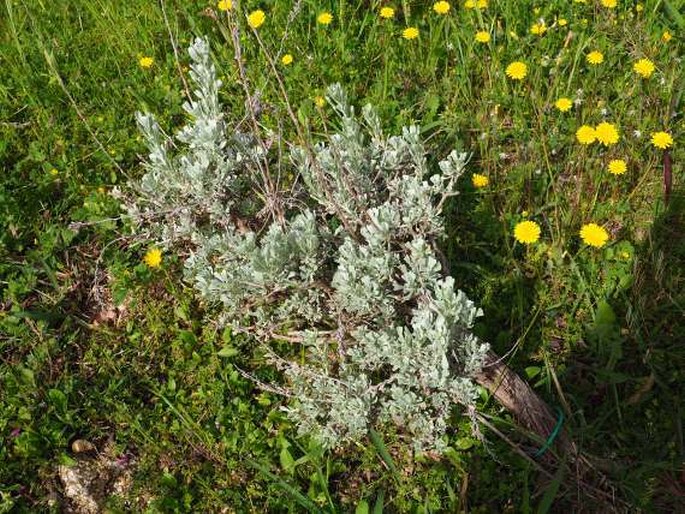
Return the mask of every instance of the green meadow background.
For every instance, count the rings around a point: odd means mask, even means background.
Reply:
[[[208,36],[222,82],[221,98],[232,126],[244,117],[244,88],[259,96],[262,123],[287,141],[298,141],[283,95],[313,142],[336,125],[323,96],[327,85],[340,81],[359,109],[368,101],[377,107],[388,134],[412,122],[421,127],[432,165],[454,148],[473,153],[458,196],[446,206],[448,237],[442,243],[458,285],[485,310],[475,330],[565,418],[565,427],[615,489],[617,508],[670,513],[685,509],[684,379],[685,371],[685,201],[683,194],[683,42],[685,6],[681,0],[636,2],[564,1],[488,1],[480,8],[454,1],[443,16],[428,1],[236,1],[229,12],[203,1],[3,0],[0,13],[0,512],[68,512],[56,468],[80,460],[71,443],[81,438],[114,455],[132,471],[126,494],[104,500],[105,512],[602,512],[568,477],[540,474],[530,441],[519,433],[511,416],[484,393],[479,408],[507,439],[482,426],[484,441],[475,437],[469,420],[455,418],[446,456],[414,456],[392,432],[337,452],[325,452],[297,434],[280,409],[283,399],[258,389],[241,371],[268,382],[279,378],[252,345],[217,327],[211,306],[200,304],[181,280],[181,257],[166,251],[160,268],[149,268],[141,259],[156,242],[133,238],[112,191],[141,176],[144,147],[133,120],[137,109],[154,112],[169,133],[183,123],[188,75],[186,48],[195,36]],[[595,126],[606,121],[619,128],[618,143],[581,145],[574,134],[581,125]],[[587,222],[603,226],[610,239],[600,249],[583,243],[578,232]],[[514,239],[514,227],[522,221],[534,221],[541,229],[539,240],[527,246]],[[665,151],[651,144],[651,134],[662,130],[672,135],[673,147]],[[231,38],[236,27],[247,79],[241,82]],[[267,17],[256,32],[248,28],[244,15],[261,8]],[[656,72],[644,79],[632,67],[642,57],[653,61]],[[513,81],[504,71],[515,60],[526,64],[526,77]],[[608,171],[609,161],[624,159],[628,171],[617,176]],[[585,58],[592,51],[602,52],[605,62],[592,66]],[[567,113],[554,107],[560,97],[573,101]],[[407,26],[419,29],[415,40],[401,37]],[[472,174],[488,177],[485,187],[474,186]],[[333,15],[330,25],[316,23],[323,11]],[[395,9],[391,19],[379,17],[381,6]],[[474,39],[479,30],[491,35],[487,44]]]

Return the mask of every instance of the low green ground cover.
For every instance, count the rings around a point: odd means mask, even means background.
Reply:
[[[486,312],[475,329],[554,407],[565,413],[567,429],[583,449],[596,456],[623,503],[650,512],[677,512],[685,502],[683,425],[685,309],[685,201],[683,197],[683,21],[677,2],[573,1],[532,2],[474,1],[446,2],[259,1],[231,2],[28,2],[8,0],[0,7],[0,113],[0,499],[0,512],[60,511],[65,504],[56,468],[74,463],[73,440],[85,439],[131,463],[132,481],[125,496],[108,500],[109,511],[190,512],[340,511],[409,512],[545,512],[553,496],[558,509],[593,509],[591,501],[565,486],[558,490],[513,448],[484,427],[485,443],[476,439],[468,422],[456,421],[445,458],[415,457],[390,432],[369,439],[368,444],[329,454],[297,436],[280,409],[281,398],[258,388],[253,378],[268,382],[279,379],[248,342],[213,324],[212,307],[199,303],[182,283],[180,256],[164,252],[160,267],[150,267],[141,259],[156,242],[132,238],[110,191],[141,175],[140,156],[145,151],[133,117],[137,109],[158,113],[165,128],[182,124],[187,70],[186,47],[195,35],[208,35],[223,82],[222,99],[233,120],[243,115],[245,89],[258,96],[262,123],[290,141],[297,138],[283,95],[313,141],[330,129],[331,114],[322,95],[328,84],[341,81],[359,107],[368,100],[377,106],[389,133],[411,122],[418,123],[435,157],[457,148],[474,152],[459,196],[447,206],[450,237],[442,244],[457,282]],[[484,394],[481,409],[499,429],[518,441],[509,416]],[[236,64],[231,29],[238,24],[243,76]],[[245,15],[262,9],[265,22],[252,31]]]

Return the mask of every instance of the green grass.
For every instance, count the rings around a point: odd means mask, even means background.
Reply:
[[[444,249],[458,282],[486,311],[476,330],[501,353],[510,352],[510,364],[553,405],[565,409],[568,430],[611,478],[621,499],[648,512],[674,512],[683,507],[681,472],[685,456],[683,439],[685,271],[682,86],[683,24],[676,2],[622,3],[612,11],[597,3],[492,1],[486,10],[471,10],[455,5],[445,18],[432,12],[432,2],[397,1],[395,20],[379,20],[379,2],[305,1],[291,18],[292,2],[243,2],[245,10],[264,9],[268,19],[258,32],[264,51],[238,15],[248,91],[261,91],[262,123],[294,142],[299,137],[287,112],[274,64],[303,132],[317,139],[330,125],[328,108],[313,103],[329,83],[340,80],[359,106],[368,101],[377,105],[389,133],[412,121],[421,125],[435,161],[456,146],[473,152],[469,172],[487,175],[490,185],[476,190],[465,176],[461,195],[448,205],[449,223]],[[158,2],[42,2],[7,0],[0,7],[0,113],[0,285],[0,512],[59,511],[57,465],[74,459],[69,443],[80,437],[101,445],[111,437],[118,451],[136,463],[129,503],[112,498],[111,511],[217,512],[227,505],[237,512],[300,512],[307,507],[348,512],[364,501],[372,513],[379,504],[388,512],[488,512],[540,510],[551,500],[558,509],[592,507],[563,485],[550,500],[549,484],[494,434],[484,429],[486,445],[471,437],[469,421],[456,420],[447,457],[415,460],[392,432],[344,452],[324,453],[297,435],[280,410],[280,398],[257,388],[240,370],[270,381],[279,379],[248,342],[213,328],[211,307],[198,304],[181,284],[180,258],[165,254],[163,270],[149,270],[139,261],[150,243],[132,238],[109,191],[141,173],[139,154],[144,151],[132,116],[137,109],[159,113],[162,126],[171,129],[182,121],[184,49],[194,35],[209,35],[224,84],[221,94],[231,121],[242,119],[244,91],[233,55],[228,16],[203,12],[212,4],[183,1],[165,4],[168,26]],[[605,119],[618,125],[621,138],[616,146],[580,145],[573,134],[581,124],[595,125]],[[649,133],[667,129],[676,140],[672,151],[674,190],[667,205],[662,190],[664,153],[649,144]],[[584,246],[577,233],[589,221],[606,227],[611,237],[606,248]],[[514,241],[513,226],[527,218],[542,227],[541,241],[528,247]],[[508,416],[486,400],[481,407],[517,441]],[[658,70],[650,79],[639,79],[631,65],[644,56],[654,61]],[[520,82],[506,78],[504,68],[516,59],[527,63],[528,75]],[[607,173],[607,163],[616,157],[627,160],[628,172],[617,177]],[[560,96],[583,100],[568,113],[560,113],[553,104]],[[606,62],[590,68],[584,54],[598,48]],[[530,26],[542,16],[549,30],[541,37],[529,33]],[[420,38],[407,42],[398,35],[405,26],[417,26]],[[335,17],[329,26],[316,25],[315,16],[326,9]],[[477,29],[492,33],[488,45],[473,41]],[[141,56],[154,57],[150,70],[137,65]],[[291,66],[280,63],[285,52],[295,57]],[[665,29],[674,34],[671,42],[660,41]],[[181,48],[177,63],[170,34]]]

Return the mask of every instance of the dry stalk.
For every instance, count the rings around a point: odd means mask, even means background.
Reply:
[[[251,93],[249,87],[249,80],[244,66],[240,42],[238,25],[229,17],[231,41],[234,49],[234,57],[240,78],[239,82],[241,85],[245,94],[248,116],[252,126],[253,133],[257,135],[262,133],[258,122],[259,100],[256,96]],[[264,151],[265,156],[262,162],[257,162],[260,172],[263,185],[265,205],[270,213],[272,218],[281,225],[285,225],[285,216],[282,203],[279,199],[278,185],[273,183],[270,171],[267,156],[269,149],[263,137],[257,137],[258,141]]]
[[[485,367],[473,378],[477,383],[487,389],[503,407],[513,415],[521,427],[535,434],[542,440],[547,440],[557,423],[557,419],[548,405],[533,389],[495,354],[491,352],[486,360]],[[542,465],[553,469],[562,464],[562,455],[576,474],[572,481],[582,486],[579,490],[588,497],[616,506],[627,507],[625,503],[616,498],[615,489],[604,474],[595,467],[588,456],[584,455],[562,427],[551,448],[541,458],[535,467],[542,471]],[[492,430],[520,454],[526,453],[497,430]],[[495,428],[489,423],[483,423],[490,429]],[[548,471],[543,471],[546,476],[553,475]],[[479,422],[486,419],[479,414]],[[531,457],[526,454],[526,460],[531,461]]]
[[[165,24],[169,37],[169,38],[174,54],[176,66],[187,98],[191,98],[191,92],[182,69],[181,62],[179,56],[178,47],[169,23],[166,11],[165,4],[165,0],[160,0],[160,4]]]

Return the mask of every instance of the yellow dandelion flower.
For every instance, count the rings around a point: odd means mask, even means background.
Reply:
[[[476,8],[481,9],[486,9],[488,6],[488,0],[466,0],[464,3],[464,8],[468,9],[472,9]]]
[[[644,78],[648,78],[652,75],[655,70],[655,66],[653,62],[648,59],[644,58],[639,60],[634,64],[633,69],[639,75]]]
[[[673,144],[673,139],[670,133],[663,131],[651,133],[651,143],[657,148],[662,149],[666,149],[670,148]]]
[[[617,6],[617,0],[601,0],[601,3],[604,7],[613,9],[614,8]]]
[[[477,0],[476,3],[476,7],[479,9],[486,9],[488,6],[488,0]]]
[[[55,177],[58,175],[59,175],[59,171],[55,168],[51,168],[48,173],[52,176]]]
[[[139,59],[139,64],[142,68],[147,69],[151,67],[154,63],[154,59],[153,58],[148,56],[144,56]]]
[[[661,40],[664,42],[669,42],[672,38],[672,34],[667,30],[663,32],[661,36]]]
[[[317,23],[327,26],[328,25],[333,21],[333,15],[329,12],[325,11],[325,12],[320,13],[317,18]]]
[[[591,52],[586,55],[586,60],[589,64],[594,65],[598,65],[604,62],[604,57],[602,53],[596,50]]]
[[[594,223],[584,224],[580,231],[580,236],[584,243],[594,247],[599,248],[605,245],[609,238],[608,232],[602,227]]]
[[[483,188],[489,185],[489,179],[487,176],[480,174],[476,174],[478,173],[472,175],[472,183],[475,188]]]
[[[418,28],[414,27],[409,27],[405,29],[404,29],[402,33],[402,37],[407,40],[411,40],[415,39],[419,36],[419,32]]]
[[[561,27],[563,27],[567,25],[568,23],[567,19],[563,18],[559,18],[557,21],[558,25]]]
[[[293,56],[290,54],[285,54],[281,59],[282,64],[287,66],[291,64],[292,64],[293,60],[294,60]]]
[[[486,43],[490,42],[491,38],[490,34],[488,32],[484,31],[478,31],[475,36],[475,40],[480,43]]]
[[[537,35],[542,35],[547,31],[547,27],[542,23],[536,23],[531,26],[530,31],[532,34]]]
[[[644,5],[641,3],[637,3],[635,7],[637,13],[638,12],[639,13],[644,11]]]
[[[433,9],[437,14],[444,15],[448,13],[450,9],[450,5],[449,2],[445,1],[438,1],[433,4]]]
[[[576,132],[576,138],[581,144],[588,145],[593,143],[597,138],[595,129],[593,127],[586,125],[582,125]]]
[[[619,175],[624,174],[627,170],[627,164],[625,160],[621,159],[614,159],[609,162],[608,167],[610,173],[615,175]]]
[[[250,27],[254,29],[258,29],[265,22],[266,16],[263,10],[255,10],[248,15],[247,20]]]
[[[520,61],[515,61],[507,66],[505,72],[507,76],[514,80],[522,80],[527,74],[527,68],[526,64]]]
[[[148,265],[149,267],[154,268],[159,267],[161,263],[162,259],[162,253],[160,249],[154,247],[149,249],[143,258],[144,263]]]
[[[609,146],[615,144],[619,141],[619,134],[617,129],[615,125],[607,122],[603,122],[595,127],[595,132],[597,140],[604,146]]]
[[[570,110],[573,105],[572,101],[569,98],[563,97],[557,100],[554,105],[558,110],[562,112],[566,112]]]
[[[319,95],[314,98],[314,102],[317,108],[323,108],[326,102],[324,97]]]
[[[384,19],[390,19],[394,18],[395,12],[394,8],[388,7],[382,7],[380,10],[380,17]]]
[[[228,11],[232,9],[232,0],[220,0],[217,4],[217,8],[221,11]]]
[[[536,222],[527,220],[518,223],[514,229],[514,237],[519,243],[526,244],[531,244],[536,242],[539,240],[541,232],[541,228]]]

